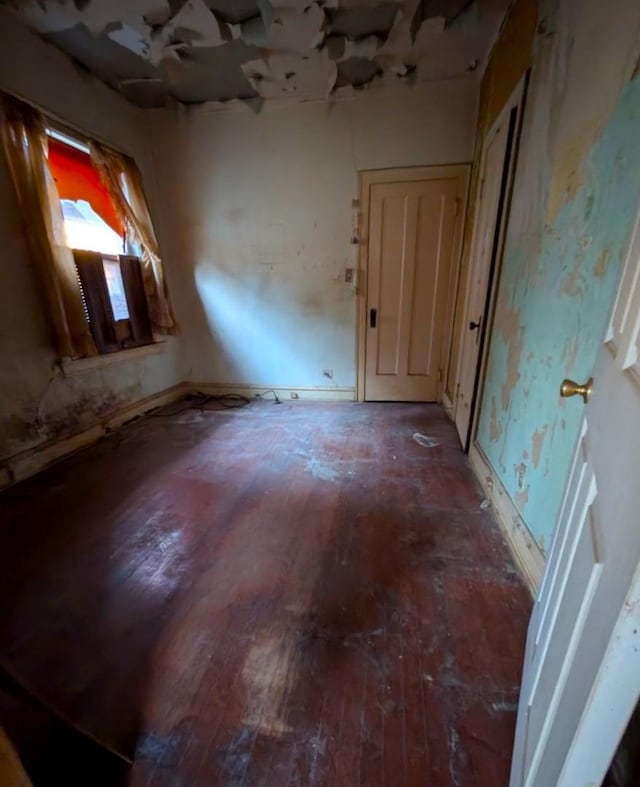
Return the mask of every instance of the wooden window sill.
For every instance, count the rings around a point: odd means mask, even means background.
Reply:
[[[166,341],[158,341],[147,345],[79,359],[64,358],[60,363],[64,377],[104,367],[139,360],[154,355],[164,354],[166,347]]]

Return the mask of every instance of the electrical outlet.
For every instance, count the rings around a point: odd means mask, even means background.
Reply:
[[[322,372],[323,376],[330,379],[333,379],[333,370],[331,369],[323,369]]]

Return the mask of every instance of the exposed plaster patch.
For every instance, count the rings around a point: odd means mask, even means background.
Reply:
[[[223,33],[224,28],[218,21],[215,15],[202,0],[188,0],[176,14],[151,37],[152,42],[160,41],[164,45],[177,44],[182,43],[193,46],[219,46],[229,40],[229,36]]]
[[[585,283],[582,268],[582,260],[580,256],[575,256],[574,263],[572,269],[561,283],[560,288],[560,292],[571,297],[578,297],[582,295]]]
[[[338,65],[328,57],[327,50],[315,53],[313,59],[305,59],[295,55],[268,55],[263,59],[249,61],[240,67],[256,92],[264,98],[274,98],[281,95],[296,95],[301,98],[309,98],[320,95],[327,96],[332,92],[338,77]]]
[[[520,322],[519,312],[505,308],[498,311],[496,315],[496,328],[502,334],[507,346],[506,375],[502,387],[501,402],[503,410],[507,410],[510,400],[512,391],[520,378],[519,368],[523,346],[523,327]]]
[[[258,52],[256,48],[248,46],[239,39],[219,47],[205,48],[192,48],[185,53],[191,67],[184,74],[183,78],[172,86],[173,92],[177,98],[185,103],[198,103],[205,100],[216,101],[226,101],[239,97],[243,99],[255,98],[259,95],[244,75],[242,65],[256,56]]]
[[[551,181],[547,215],[547,219],[550,224],[555,224],[561,209],[566,203],[572,201],[583,185],[585,179],[584,170],[585,162],[599,128],[586,128],[562,148],[557,157]]]
[[[237,25],[260,16],[260,8],[257,0],[206,0],[208,7],[216,14],[218,18],[229,24]]]
[[[561,357],[566,369],[570,370],[574,368],[580,347],[580,337],[576,334],[575,336],[567,337],[565,340],[562,352]]]
[[[608,249],[604,249],[598,257],[592,271],[594,277],[601,279],[605,277],[609,268],[610,254]]]
[[[371,82],[377,76],[381,75],[382,71],[376,63],[364,57],[352,57],[340,62],[337,67],[338,71],[337,76],[336,86],[351,85],[355,87],[361,87]]]
[[[528,485],[524,490],[515,494],[515,502],[520,511],[524,510],[529,500],[529,491],[530,489]]]
[[[344,36],[351,41],[357,40],[371,36],[375,36],[382,39],[386,39],[393,25],[400,3],[381,3],[375,6],[368,7],[363,4],[351,7],[338,7],[327,12],[332,34]]]
[[[501,435],[502,431],[498,420],[496,398],[492,395],[491,410],[491,416],[489,428],[489,435],[491,442],[497,442]]]
[[[302,55],[307,55],[322,43],[328,29],[324,12],[317,3],[312,3],[304,7],[302,14],[297,7],[274,8],[274,17],[268,29],[269,46],[272,50],[288,53],[296,53]]]
[[[533,467],[537,469],[539,465],[544,442],[548,431],[548,424],[544,424],[546,425],[540,430],[535,431],[532,436],[532,452],[531,454]]]

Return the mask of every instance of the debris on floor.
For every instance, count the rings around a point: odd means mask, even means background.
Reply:
[[[440,441],[430,436],[415,432],[413,435],[413,439],[420,445],[424,447],[429,448],[435,447],[440,445]]]

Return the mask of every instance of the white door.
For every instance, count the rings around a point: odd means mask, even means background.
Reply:
[[[520,125],[524,84],[523,80],[504,107],[488,133],[483,147],[478,198],[474,222],[461,349],[456,377],[458,382],[456,390],[454,420],[463,448],[467,449],[478,381],[480,359],[483,342],[487,332],[484,322],[489,311],[489,302],[501,257],[503,238],[508,216],[508,196],[514,170],[517,133]]]
[[[457,283],[458,266],[468,171],[466,166],[448,166],[366,173],[363,179],[367,189],[368,220],[367,309],[364,333],[366,337],[364,391],[366,400],[433,401],[439,400],[444,360],[449,350],[453,305]]]
[[[640,481],[637,470],[640,456],[640,214],[609,329],[593,373],[593,393],[585,409],[582,429],[541,588],[529,626],[510,783],[511,787],[583,787],[600,785],[640,694]],[[567,406],[583,407],[578,395],[566,402]]]

